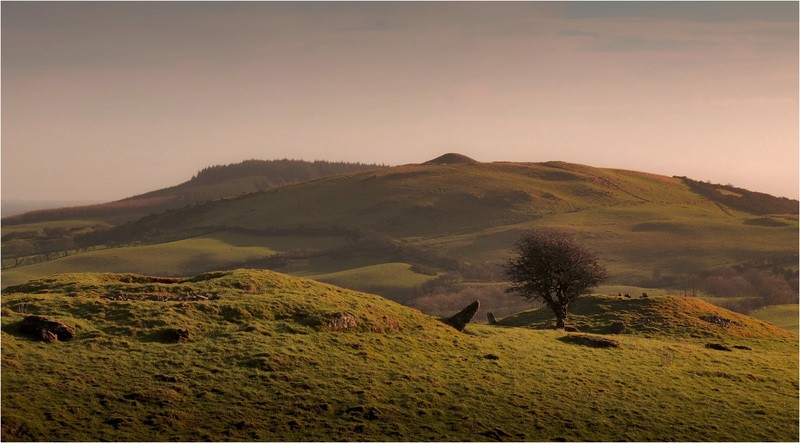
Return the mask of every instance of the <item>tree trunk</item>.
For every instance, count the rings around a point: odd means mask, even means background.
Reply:
[[[559,306],[555,309],[556,319],[557,317],[556,329],[564,329],[567,318],[567,308],[564,306]]]

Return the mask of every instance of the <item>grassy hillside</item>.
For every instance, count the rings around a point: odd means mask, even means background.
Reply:
[[[305,182],[327,176],[345,174],[356,171],[371,170],[385,166],[379,165],[355,163],[318,161],[284,160],[249,160],[235,164],[211,166],[203,169],[188,181],[178,185],[108,203],[53,209],[40,210],[3,218],[3,224],[7,226],[48,221],[63,221],[86,218],[117,223],[136,219],[146,215],[193,204],[222,199],[295,183]]]
[[[5,441],[22,440],[428,440],[439,441],[498,440],[629,440],[744,441],[795,440],[798,433],[797,336],[737,337],[731,343],[747,344],[753,351],[722,352],[704,348],[702,340],[677,338],[669,334],[614,336],[622,345],[617,349],[595,349],[567,343],[561,331],[470,325],[462,334],[432,318],[378,297],[265,271],[214,272],[187,279],[148,278],[134,275],[71,274],[10,288],[2,297],[2,436]],[[57,318],[76,329],[74,340],[49,344],[27,338],[15,326],[28,313]],[[184,340],[171,340],[173,330],[185,331]]]
[[[800,313],[799,311],[800,305],[793,304],[781,305],[770,306],[758,309],[750,313],[751,316],[760,320],[765,321],[784,329],[791,331],[797,331],[800,320]]]
[[[300,249],[324,251],[320,254],[293,254],[280,270],[296,275],[315,276],[339,273],[328,280],[359,289],[402,291],[427,281],[418,274],[400,269],[390,277],[376,270],[388,263],[420,264],[467,281],[495,282],[503,279],[497,265],[507,258],[513,242],[528,229],[551,228],[575,232],[577,241],[598,252],[610,275],[609,285],[698,290],[694,277],[706,270],[755,263],[766,272],[796,267],[798,252],[798,217],[785,200],[733,188],[633,171],[598,168],[560,162],[534,163],[480,163],[451,154],[430,162],[333,176],[157,214],[79,238],[122,244],[179,240],[175,245],[152,247],[185,250],[184,255],[162,266],[151,266],[138,248],[116,248],[113,256],[119,267],[110,267],[104,251],[3,271],[4,285],[67,271],[119,271],[166,275],[186,275],[248,263],[272,249],[281,252]],[[218,244],[194,242],[188,249],[186,237],[241,232],[251,240],[249,244],[239,243],[222,255]],[[298,242],[283,249],[270,248],[270,241],[280,234]],[[349,248],[346,254],[325,245],[335,235]],[[721,297],[749,297],[753,294],[723,293]],[[746,199],[737,204],[725,205],[738,194]],[[363,283],[374,278],[379,280],[367,287]]]
[[[791,336],[786,331],[768,323],[712,305],[696,298],[679,296],[655,296],[630,298],[604,295],[593,295],[580,298],[570,306],[568,324],[583,332],[602,333],[609,333],[612,324],[616,322],[624,322],[627,333],[651,337],[669,336],[690,339],[716,339],[739,340],[749,338],[762,338],[779,339]],[[533,310],[525,311],[499,320],[499,325],[540,329],[549,329],[555,326],[555,316],[549,308],[543,307]]]

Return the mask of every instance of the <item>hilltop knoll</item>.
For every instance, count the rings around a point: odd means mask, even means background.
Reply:
[[[583,332],[610,333],[611,325],[618,322],[624,322],[627,333],[651,337],[666,337],[699,339],[712,338],[732,340],[747,338],[761,338],[784,339],[789,337],[788,332],[768,323],[708,303],[697,298],[678,296],[666,296],[625,298],[619,296],[593,295],[578,299],[570,308],[569,325]],[[543,329],[552,328],[555,320],[551,310],[544,308],[526,311],[498,320],[499,325]]]

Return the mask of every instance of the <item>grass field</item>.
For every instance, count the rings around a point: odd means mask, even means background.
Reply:
[[[411,269],[412,265],[405,263],[385,263],[377,265],[367,266],[328,274],[308,275],[309,278],[323,282],[351,288],[385,287],[394,288],[413,288],[436,278],[436,275],[426,275],[415,272]]]
[[[327,248],[342,244],[342,239],[330,237],[268,237],[225,232],[166,243],[141,246],[105,249],[76,254],[58,259],[31,265],[3,270],[2,275],[2,287],[24,283],[29,280],[55,274],[75,272],[129,272],[147,275],[168,276],[188,276],[209,270],[209,266],[220,268],[240,265],[246,261],[260,259],[274,254],[308,247]]]
[[[489,440],[688,441],[795,441],[798,434],[797,335],[756,336],[673,336],[668,333],[614,336],[622,345],[617,349],[595,349],[564,342],[565,332],[470,324],[462,334],[427,316],[378,297],[265,271],[233,271],[208,274],[191,279],[161,281],[133,276],[74,274],[36,282],[4,292],[2,308],[2,440],[204,440],[361,441],[384,440],[453,441]],[[22,336],[15,326],[28,313],[57,318],[76,328],[76,339],[48,345]],[[702,346],[708,339],[752,347],[752,351],[719,352]],[[190,332],[188,341],[168,343],[163,331],[178,327]],[[348,329],[333,331],[330,326],[344,315],[353,320]],[[118,302],[102,297],[108,293],[126,294],[130,299]],[[205,301],[180,301],[190,295],[215,296]],[[142,297],[155,293],[176,301],[152,301]]]
[[[776,326],[792,331],[797,331],[799,322],[798,318],[800,315],[798,311],[800,307],[800,305],[794,304],[790,304],[788,305],[782,305],[770,306],[758,309],[750,313],[751,316],[770,323]]]

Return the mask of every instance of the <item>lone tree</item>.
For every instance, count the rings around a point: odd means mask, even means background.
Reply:
[[[548,230],[528,232],[520,237],[513,247],[514,255],[504,266],[505,273],[509,278],[512,286],[505,291],[519,295],[529,301],[540,300],[555,313],[557,320],[556,328],[563,329],[567,318],[569,305],[580,296],[590,293],[590,289],[606,279],[606,270],[598,261],[598,256],[575,242],[571,233]]]

